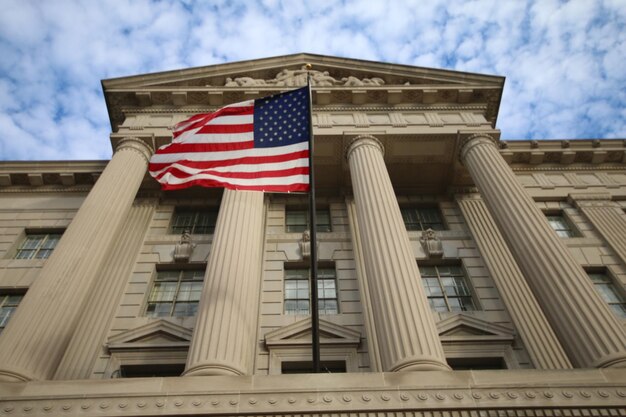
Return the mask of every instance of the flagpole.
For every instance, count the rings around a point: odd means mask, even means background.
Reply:
[[[309,184],[310,188],[309,197],[310,231],[310,267],[311,275],[310,279],[311,307],[311,323],[312,351],[313,373],[320,373],[320,348],[319,325],[318,295],[317,276],[317,250],[316,227],[316,213],[313,153],[314,148],[313,143],[312,103],[312,90],[310,74],[307,71],[307,84],[309,92]],[[306,68],[310,68],[309,63]]]

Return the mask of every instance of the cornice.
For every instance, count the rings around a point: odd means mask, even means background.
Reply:
[[[337,112],[374,111],[394,112],[401,111],[457,111],[461,110],[482,111],[486,110],[488,106],[480,105],[452,105],[430,106],[426,105],[422,106],[389,106],[383,105],[379,106],[371,105],[362,105],[358,106],[354,105],[332,106],[313,106],[314,113],[319,112],[326,112],[330,111]],[[209,106],[205,107],[163,107],[135,108],[129,107],[120,109],[125,115],[144,114],[191,114],[211,112],[218,110],[221,106]]]
[[[88,193],[92,187],[87,185],[83,186],[72,186],[66,187],[58,186],[43,186],[39,187],[23,186],[18,186],[0,187],[0,193],[25,193],[34,194],[41,193],[45,194],[50,193]]]
[[[539,165],[537,166],[529,167],[511,166],[511,169],[515,172],[542,172],[547,171],[551,172],[556,171],[556,172],[563,171],[626,171],[626,166],[622,164],[607,165],[605,164],[590,165],[570,164],[572,165],[552,166]]]
[[[236,377],[149,378],[133,381],[119,380],[61,381],[44,381],[9,383],[0,383],[0,411],[7,416],[40,415],[106,416],[113,415],[269,415],[326,415],[342,413],[389,413],[415,411],[435,413],[457,413],[461,410],[481,414],[496,409],[508,415],[534,415],[541,409],[550,410],[550,415],[561,409],[578,416],[578,409],[584,414],[611,415],[623,408],[626,398],[626,382],[623,371],[587,370],[547,371],[521,370],[491,371],[429,372],[427,379],[419,372],[339,374],[295,375]]]

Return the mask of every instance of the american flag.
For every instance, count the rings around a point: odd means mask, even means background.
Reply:
[[[295,90],[259,99],[229,105],[211,113],[199,114],[175,125],[172,142],[158,149],[151,159],[149,165],[149,172],[161,185],[162,189],[169,190],[185,188],[195,185],[206,187],[222,187],[239,190],[253,190],[273,192],[309,191],[309,161],[310,113],[309,87]]]

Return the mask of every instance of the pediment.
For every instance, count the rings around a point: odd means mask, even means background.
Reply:
[[[156,347],[169,346],[185,346],[190,343],[192,336],[192,331],[186,328],[170,322],[166,320],[160,319],[139,327],[125,331],[109,338],[107,342],[109,349],[117,349],[135,347],[148,347],[152,346]]]
[[[313,84],[326,87],[382,87],[412,85],[430,85],[437,86],[446,85],[467,86],[488,85],[502,87],[504,77],[386,63],[319,55],[315,54],[302,53],[296,54],[222,64],[104,80],[103,85],[105,89],[122,88],[186,87],[194,88],[213,87],[237,87],[236,83],[229,85],[228,79],[246,78],[242,87],[258,86],[257,87],[271,86],[286,87],[297,85],[294,79],[289,79],[290,75],[297,76],[305,64],[311,64],[311,71],[326,75],[326,77],[313,77]],[[249,80],[262,80],[266,83],[254,84]],[[289,75],[284,70],[297,72]]]
[[[311,319],[308,318],[275,330],[266,334],[265,338],[265,342],[268,347],[285,346],[305,346],[311,344]],[[360,342],[360,333],[350,328],[321,319],[319,323],[321,345],[352,345],[356,347]]]
[[[488,322],[470,315],[461,313],[450,317],[437,323],[437,329],[442,340],[446,339],[457,338],[472,339],[477,338],[484,339],[513,340],[514,336],[514,331],[506,326]]]

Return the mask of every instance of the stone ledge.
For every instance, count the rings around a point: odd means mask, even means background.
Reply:
[[[36,381],[21,383],[0,383],[0,414],[13,416],[28,415],[75,415],[79,416],[138,415],[177,415],[198,413],[204,415],[245,413],[250,414],[305,414],[313,412],[329,413],[386,411],[469,410],[505,409],[509,410],[534,409],[617,409],[626,405],[626,373],[621,370],[589,369],[563,371],[515,370],[493,371],[423,372],[389,373],[316,374],[239,377],[200,377],[57,381]]]

